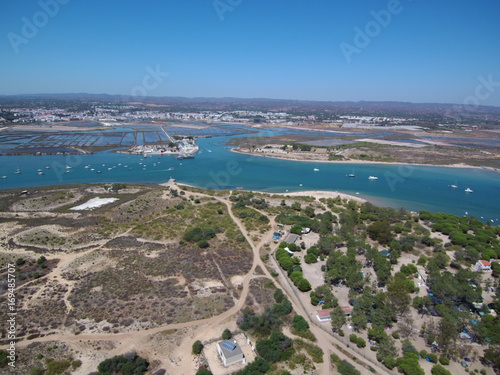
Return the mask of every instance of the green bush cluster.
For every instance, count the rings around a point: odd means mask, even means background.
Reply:
[[[97,369],[99,374],[106,375],[111,375],[117,373],[124,375],[140,375],[145,373],[149,367],[149,363],[145,359],[140,357],[134,353],[128,353],[121,356],[117,356],[107,359],[99,364]]]

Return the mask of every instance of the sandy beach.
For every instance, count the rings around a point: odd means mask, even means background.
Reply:
[[[360,203],[364,203],[368,201],[360,197],[334,191],[299,191],[295,192],[280,194],[281,195],[292,197],[301,196],[309,196],[313,197],[318,200],[322,198],[326,199],[331,198],[335,199],[335,198],[339,197],[342,199],[354,200]]]

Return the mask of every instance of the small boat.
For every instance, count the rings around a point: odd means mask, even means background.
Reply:
[[[97,171],[95,172],[99,174],[103,172],[99,170]]]
[[[46,166],[45,169],[50,169],[50,167],[48,166]]]
[[[378,180],[378,177],[374,176],[369,176],[368,179],[371,180]]]
[[[304,184],[299,184],[300,187],[304,186],[302,185]]]
[[[66,166],[65,168],[68,170],[73,168],[67,165]],[[47,166],[46,168],[48,168]]]
[[[8,176],[4,175],[3,174],[2,179],[6,179],[7,177]]]
[[[458,188],[458,186],[454,184],[448,186],[451,186],[449,187],[456,189],[454,188]]]
[[[91,166],[87,165],[83,168],[88,169],[89,169],[89,167]]]
[[[21,171],[18,167],[14,173],[17,174],[21,174]]]
[[[42,171],[38,171],[37,174],[40,175],[44,175],[44,172]]]
[[[473,190],[469,188],[466,188],[465,191],[467,193],[473,193]]]
[[[354,172],[354,168],[352,172],[353,173],[348,174],[347,177],[352,178],[356,177],[355,173]]]
[[[320,170],[318,168],[314,168],[313,171],[317,172]]]

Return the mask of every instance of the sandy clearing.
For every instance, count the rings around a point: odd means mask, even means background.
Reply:
[[[103,205],[111,203],[119,199],[117,198],[101,198],[97,197],[91,199],[85,203],[78,206],[76,206],[69,209],[72,210],[87,210],[92,209],[103,206]]]

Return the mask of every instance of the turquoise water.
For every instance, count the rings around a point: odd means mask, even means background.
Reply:
[[[176,160],[173,156],[154,156],[146,158],[136,155],[105,152],[88,155],[0,156],[0,176],[8,176],[0,180],[0,189],[18,188],[23,189],[39,186],[85,183],[130,182],[153,184],[166,182],[171,176],[179,182],[214,189],[232,189],[239,187],[250,190],[274,192],[309,190],[325,190],[356,194],[379,205],[418,211],[426,209],[433,212],[442,211],[461,216],[466,212],[485,221],[493,220],[496,226],[500,217],[500,174],[484,169],[476,169],[370,164],[338,164],[288,161],[241,154],[231,152],[225,144],[227,137],[212,137],[198,140],[201,152],[195,159]],[[268,136],[275,134],[271,131],[264,131],[259,135]],[[475,193],[468,194],[464,191],[469,186]],[[379,177],[376,181],[367,179],[370,175]],[[354,170],[356,178],[346,177]],[[38,168],[42,170],[43,175],[37,175]],[[451,184],[459,185],[456,189],[450,188]],[[17,167],[21,170],[21,174],[15,174]]]

